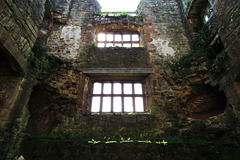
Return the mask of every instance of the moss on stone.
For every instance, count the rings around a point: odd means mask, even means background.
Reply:
[[[34,68],[34,69],[38,76],[42,76],[41,75],[46,73],[65,63],[67,63],[63,61],[63,60],[58,57],[54,55],[50,54],[47,53],[47,48],[44,41],[40,39],[38,39],[35,44],[33,48],[31,53],[30,54],[30,58],[31,64]]]

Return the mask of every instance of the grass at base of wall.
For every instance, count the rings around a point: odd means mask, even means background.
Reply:
[[[74,143],[81,144],[81,146],[83,146],[89,144],[93,144],[104,143],[108,144],[113,143],[139,143],[160,144],[164,145],[171,144],[213,144],[217,142],[215,141],[209,140],[204,137],[202,133],[197,133],[193,132],[193,134],[189,133],[184,135],[173,135],[169,136],[149,137],[111,137],[105,136],[91,137],[80,135],[60,134],[39,134],[27,136],[25,140],[28,141],[34,140],[35,141],[55,141],[69,143]]]

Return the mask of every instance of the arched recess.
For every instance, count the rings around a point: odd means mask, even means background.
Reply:
[[[218,87],[213,87],[209,85],[203,85],[197,84],[199,85],[193,85],[192,88],[191,94],[188,99],[186,104],[187,104],[189,111],[191,117],[198,119],[206,119],[213,116],[216,116],[224,112],[226,108],[227,100],[225,95],[224,92],[221,91],[220,92]]]
[[[20,86],[22,85],[23,79],[23,74],[24,72],[22,67],[13,55],[0,43],[0,122],[1,120],[0,128],[11,122],[11,114],[13,113],[14,107],[16,103],[20,96],[19,95],[22,89]]]
[[[187,17],[188,21],[192,24],[196,24],[203,21],[204,15],[206,11],[206,10],[210,4],[208,0],[192,0],[192,2],[191,2]]]
[[[20,55],[18,56],[17,57],[15,53],[11,53],[3,44],[2,46],[1,40],[0,38],[0,67],[1,73],[0,71],[0,76],[9,75],[23,75],[24,73],[24,63],[21,63],[23,58],[24,57]]]

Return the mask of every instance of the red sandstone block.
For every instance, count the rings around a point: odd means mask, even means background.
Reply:
[[[228,98],[232,98],[232,94],[229,90],[225,90],[226,97]]]
[[[154,29],[152,28],[148,28],[146,31],[146,32],[153,33],[154,31]]]
[[[7,34],[2,30],[0,30],[0,35],[1,43],[4,43],[8,38],[8,34]]]
[[[4,37],[5,39],[4,45],[10,52],[13,51],[14,51],[15,47],[15,45],[11,37],[9,35],[8,37]]]
[[[240,93],[240,82],[234,82],[234,86],[237,93],[237,94]]]
[[[153,40],[150,36],[150,34],[147,34],[146,37],[146,42],[152,42]]]
[[[0,2],[0,12],[2,12],[2,11],[6,6],[5,2],[1,1]]]

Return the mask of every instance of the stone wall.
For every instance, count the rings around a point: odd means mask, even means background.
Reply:
[[[0,80],[1,81],[0,88],[0,102],[1,100],[0,109],[0,151],[2,156],[0,159],[13,159],[21,143],[29,116],[29,112],[27,108],[27,105],[32,89],[36,82],[32,76],[28,69],[30,53],[38,36],[39,28],[41,25],[45,11],[45,0],[35,1],[25,0],[27,1],[7,0],[1,0],[0,3],[0,58],[1,67]]]
[[[48,134],[52,132],[57,133],[64,132],[78,134],[91,134],[96,127],[102,130],[97,122],[92,124],[90,128],[85,131],[84,127],[80,127],[76,124],[85,124],[91,116],[88,109],[87,102],[88,100],[87,95],[89,84],[91,77],[84,75],[83,68],[153,68],[153,73],[148,79],[151,96],[149,112],[158,115],[154,122],[161,121],[161,127],[157,126],[148,129],[150,131],[143,131],[135,135],[139,136],[143,133],[148,132],[155,132],[151,135],[156,135],[160,133],[165,133],[165,129],[180,132],[192,123],[192,119],[186,121],[188,116],[203,119],[222,113],[225,108],[225,104],[221,105],[214,102],[226,97],[220,93],[216,93],[216,90],[203,83],[209,83],[209,76],[205,68],[193,67],[181,74],[174,76],[172,75],[171,64],[175,63],[181,56],[187,53],[190,49],[184,27],[184,21],[182,21],[181,10],[177,2],[173,1],[164,2],[158,1],[141,1],[138,11],[143,17],[142,41],[145,43],[147,50],[143,52],[136,49],[98,49],[87,45],[95,42],[94,14],[97,10],[91,10],[100,6],[94,1],[88,1],[82,3],[76,1],[70,10],[69,19],[66,24],[61,24],[55,25],[52,34],[48,39],[49,53],[53,54],[68,61],[68,66],[51,78],[46,80],[43,86],[53,89],[48,90],[54,93],[56,100],[49,100],[41,106],[46,105],[45,111],[39,110],[44,114],[52,110],[54,115],[51,120],[43,122],[42,125],[48,124],[47,130]],[[48,101],[60,101],[58,109],[53,109]],[[35,125],[29,125],[29,131],[33,133],[39,132],[43,133],[45,129],[30,129]],[[32,108],[35,104],[35,100],[31,101],[30,107],[33,113],[39,113],[36,109]],[[71,108],[67,114],[61,111],[68,106]],[[106,116],[102,115],[100,122],[105,121]],[[40,94],[36,89],[36,97]],[[35,124],[34,120],[30,120],[31,124]],[[197,110],[198,105],[203,107]],[[202,91],[204,87],[208,91]],[[72,101],[67,104],[68,99]],[[213,110],[214,106],[219,106]],[[143,117],[148,117],[148,115],[143,115]],[[194,72],[201,73],[199,75]],[[124,115],[124,119],[128,117]],[[118,130],[115,134],[119,134]],[[78,112],[74,113],[75,109]],[[157,131],[153,128],[158,128]],[[183,77],[188,76],[188,78]]]
[[[238,90],[239,86],[238,82],[239,70],[238,72],[239,64],[239,57],[238,53],[239,47],[239,16],[239,1],[231,1],[231,3],[227,1],[218,1],[209,1],[212,7],[213,11],[208,22],[207,22],[209,26],[210,32],[208,40],[208,43],[210,47],[216,44],[216,39],[220,40],[223,46],[217,46],[217,48],[224,47],[224,52],[215,55],[215,61],[220,59],[217,59],[222,56],[223,60],[221,63],[222,68],[216,76],[211,78],[212,80],[211,85],[216,86],[220,85],[220,90],[224,91],[227,98],[227,107],[226,111],[237,119],[236,128],[235,132],[239,132],[239,116],[239,101]],[[189,5],[189,10],[186,16],[189,20],[190,23],[192,23],[194,18],[193,14],[198,14],[202,10],[196,9],[197,3],[202,2],[196,0],[192,2],[190,6]],[[207,1],[204,3],[208,3]]]
[[[49,12],[44,14],[44,1],[32,2],[28,1],[20,2],[2,0],[0,9],[2,17],[7,17],[1,19],[0,48],[4,56],[1,55],[0,93],[1,135],[1,153],[5,159],[11,159],[22,152],[27,153],[32,158],[30,152],[42,153],[41,149],[37,148],[30,151],[25,149],[19,150],[19,146],[25,134],[53,134],[58,135],[65,134],[70,136],[107,137],[141,138],[146,139],[150,137],[173,136],[183,136],[189,132],[191,136],[200,134],[206,141],[211,140],[238,147],[239,143],[239,73],[238,69],[239,29],[239,2],[232,3],[220,1],[211,1],[214,13],[211,17],[209,22],[211,31],[209,38],[209,46],[214,45],[216,37],[220,37],[226,51],[227,59],[224,60],[225,69],[216,76],[211,75],[205,62],[202,58],[196,59],[187,67],[178,66],[172,71],[172,67],[182,56],[187,54],[190,50],[191,37],[195,36],[190,25],[193,6],[201,1],[193,0],[186,9],[186,0],[179,1],[173,0],[141,0],[137,12],[141,16],[130,21],[120,21],[113,17],[109,18],[94,15],[100,11],[100,6],[96,0],[56,0],[48,1]],[[144,79],[147,92],[146,101],[146,113],[138,114],[125,113],[113,114],[96,114],[90,113],[90,99],[89,92],[94,79],[114,77],[114,75],[121,76],[125,78],[139,77]],[[104,30],[111,30],[115,23],[121,23],[121,29],[139,31],[143,48],[120,48],[116,47],[99,49],[94,46],[96,39],[96,32]],[[32,60],[27,58],[36,39],[40,28],[39,36],[46,41],[49,56],[61,61],[61,66],[42,71],[37,67],[36,62],[41,63],[41,55],[33,55]],[[95,156],[103,152],[103,157],[107,157],[108,146],[100,145],[97,149],[92,146],[88,146],[83,149]],[[98,71],[99,68],[106,70],[125,70],[120,73],[86,73],[86,69]],[[83,153],[77,149],[70,152],[64,148],[57,148],[65,151],[63,156],[67,159],[70,155]],[[155,146],[146,146],[161,152],[155,157],[170,157],[162,154],[163,151]],[[147,74],[135,73],[138,69],[143,70],[148,69],[152,71]],[[57,151],[49,143],[53,160]],[[20,75],[16,73],[20,70],[23,74],[26,68],[30,72]],[[116,145],[116,150],[122,150],[121,145]],[[127,69],[136,71],[134,73],[126,73]],[[131,144],[130,149],[139,145]],[[30,141],[25,141],[25,147]],[[37,15],[37,18],[33,17],[33,13]],[[180,148],[177,152],[184,152]],[[42,18],[44,24],[40,25]],[[29,145],[37,147],[34,143]],[[17,38],[23,37],[22,41]],[[189,148],[195,146],[190,144]],[[174,149],[170,148],[169,153]],[[145,149],[145,145],[140,147]]]
[[[180,9],[176,1],[159,1],[143,0],[138,7],[137,13],[143,15],[144,21],[144,25],[143,32],[146,43],[152,62],[155,60],[159,60],[168,61],[175,60],[185,54],[189,51],[189,46],[184,27],[184,25],[181,18]]]
[[[68,14],[69,18],[66,25],[64,22],[63,22],[59,24],[55,24],[53,30],[52,34],[48,40],[49,52],[50,53],[68,61],[76,61],[76,60],[80,55],[81,57],[80,52],[84,47],[84,46],[88,45],[93,42],[95,30],[94,32],[93,20],[94,18],[94,13],[100,12],[100,7],[97,1],[93,0],[84,1],[78,0],[71,2],[71,6],[69,6],[69,10]]]
[[[137,27],[141,29],[142,42],[146,45],[146,50],[142,48],[137,49],[111,48],[97,49],[92,44],[95,40],[95,29],[100,31],[99,22],[99,15],[97,18],[97,23],[95,27],[93,14],[97,12],[90,9],[99,8],[98,4],[93,1],[87,1],[84,3],[74,3],[67,24],[56,24],[48,41],[49,53],[53,54],[69,62],[54,75],[46,79],[34,90],[29,103],[31,113],[35,116],[29,120],[28,132],[33,134],[42,133],[65,133],[95,136],[94,134],[105,136],[112,136],[129,135],[139,137],[173,133],[177,134],[189,128],[190,124],[194,123],[195,119],[191,118],[204,119],[222,113],[225,108],[225,101],[219,99],[226,99],[223,95],[210,86],[204,84],[204,81],[209,81],[207,72],[205,66],[192,68],[179,75],[174,76],[171,67],[181,56],[187,53],[190,49],[185,31],[179,6],[177,2],[173,1],[164,2],[156,1],[141,1],[138,11],[143,17],[143,28]],[[109,116],[104,114],[96,115],[91,115],[88,94],[94,74],[88,75],[83,72],[85,68],[147,68],[151,68],[153,73],[146,78],[147,89],[149,93],[148,103],[147,114],[132,115],[124,114]],[[111,19],[115,22],[113,17],[107,21],[110,27],[106,29],[111,30]],[[36,97],[45,97],[40,104]],[[83,12],[83,7],[87,7],[91,6],[89,10]],[[219,105],[216,101],[222,101],[223,105]],[[137,126],[143,124],[143,128]],[[40,127],[35,127],[37,123]],[[77,13],[83,13],[78,16]],[[45,117],[43,120],[39,117]],[[145,122],[146,118],[150,120]],[[111,124],[114,120],[115,124]]]
[[[23,72],[26,68],[28,55],[35,42],[38,35],[38,28],[40,25],[44,15],[44,6],[45,0],[37,1],[31,2],[33,1],[10,1],[0,0],[1,5],[0,12],[1,12],[0,33],[1,45],[6,48],[9,52],[10,56],[14,57],[14,64],[18,66],[18,70]]]
[[[240,126],[240,121],[239,117],[240,111],[239,104],[240,100],[239,93],[239,79],[238,81],[239,73],[239,66],[240,62],[238,56],[239,58],[239,51],[240,47],[239,45],[240,41],[239,36],[240,32],[239,27],[240,26],[239,17],[240,1],[232,1],[231,3],[222,1],[218,1],[218,3],[216,2],[213,7],[213,10],[217,12],[213,14],[213,16],[209,22],[211,26],[213,35],[216,34],[219,36],[224,46],[226,53],[226,58],[224,63],[225,67],[225,72],[219,78],[220,88],[224,90],[228,100],[229,107],[231,108],[234,115],[238,120],[236,127],[236,132],[239,132]]]

